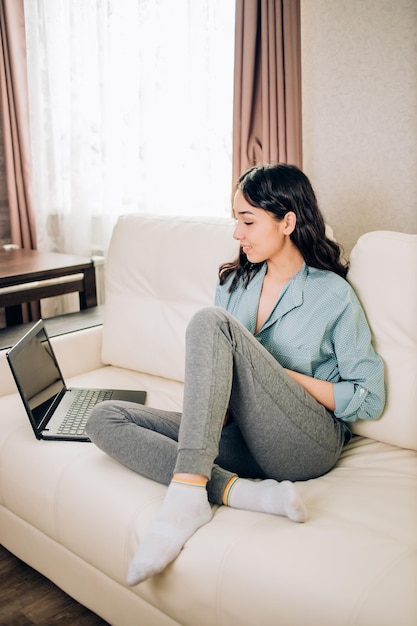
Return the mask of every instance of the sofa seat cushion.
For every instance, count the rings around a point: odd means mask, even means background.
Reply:
[[[345,449],[336,469],[321,478],[297,484],[311,513],[307,524],[295,524],[284,518],[217,507],[212,521],[192,537],[177,560],[160,575],[134,588],[133,592],[182,624],[205,626],[226,622],[231,626],[284,623],[298,625],[326,623],[389,626],[398,622],[398,608],[417,623],[414,583],[417,578],[416,546],[417,502],[417,456],[415,452],[357,436]],[[132,554],[159,508],[165,493],[165,487],[148,480],[123,467],[89,443],[43,442],[35,440],[19,398],[16,394],[0,399],[4,432],[0,446],[0,504],[106,575],[123,585]],[[150,403],[169,409],[179,408],[182,385],[119,368],[105,367],[69,380],[70,384],[106,385],[110,382],[150,388]],[[294,592],[303,588],[303,602],[294,601]],[[323,596],[323,587],[326,591],[326,604],[315,600]],[[184,605],[187,609],[188,621],[184,621]]]

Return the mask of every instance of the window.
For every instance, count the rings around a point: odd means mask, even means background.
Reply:
[[[133,212],[192,215],[230,216],[234,31],[234,0],[53,0],[25,0],[30,118],[33,161],[34,201],[37,214],[39,248],[87,255],[106,248],[112,228],[119,214]]]

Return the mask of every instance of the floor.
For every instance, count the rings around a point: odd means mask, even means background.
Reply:
[[[63,334],[100,325],[103,323],[104,308],[102,304],[101,306],[92,307],[78,312],[70,313],[52,318],[46,318],[44,321],[49,337],[52,337]],[[11,347],[32,327],[35,322],[28,323],[4,328],[0,328],[0,349],[7,349]]]
[[[50,581],[15,557],[2,546],[0,546],[0,626],[109,626],[105,621],[68,596]]]

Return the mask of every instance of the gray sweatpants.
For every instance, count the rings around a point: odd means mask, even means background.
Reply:
[[[200,310],[191,320],[186,332],[186,359],[183,414],[155,409],[132,403],[107,401],[99,404],[92,413],[87,424],[87,433],[95,444],[118,461],[141,475],[167,485],[175,472],[201,474],[209,477],[208,495],[211,502],[221,504],[224,489],[234,474],[247,478],[273,478],[277,480],[305,480],[319,476],[330,470],[338,460],[344,444],[344,430],[339,421],[288,375],[276,360],[239,322],[221,308],[211,307]],[[230,417],[229,422],[223,427],[226,412]]]

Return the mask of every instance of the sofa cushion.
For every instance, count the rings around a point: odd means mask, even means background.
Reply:
[[[417,456],[414,452],[357,437],[344,448],[340,461],[332,471],[319,478],[297,484],[310,513],[307,524],[295,524],[283,517],[213,506],[214,518],[190,539],[179,556],[164,572],[129,590],[124,584],[128,566],[137,546],[160,508],[166,488],[128,470],[92,445],[78,442],[35,441],[17,394],[1,399],[3,430],[0,434],[0,540],[13,548],[67,591],[82,586],[84,601],[115,626],[159,625],[208,626],[277,626],[413,626],[417,623],[416,582]],[[113,376],[110,367],[69,380],[70,385],[106,384]],[[163,615],[146,619],[146,608],[135,605],[133,596],[139,597]]]
[[[191,316],[199,309],[214,304],[215,288],[219,265],[236,257],[239,245],[233,238],[233,220],[224,218],[201,218],[136,215],[121,216],[114,229],[106,262],[106,297],[104,321],[102,359],[106,363],[166,378],[183,381],[185,356],[184,344],[185,330]]]
[[[366,312],[372,331],[375,348],[383,358],[386,367],[387,403],[382,417],[375,422],[359,421],[352,425],[352,429],[355,433],[398,446],[417,450],[417,269],[417,235],[385,231],[375,231],[364,235],[358,239],[350,258],[351,263],[348,279],[354,288]]]

